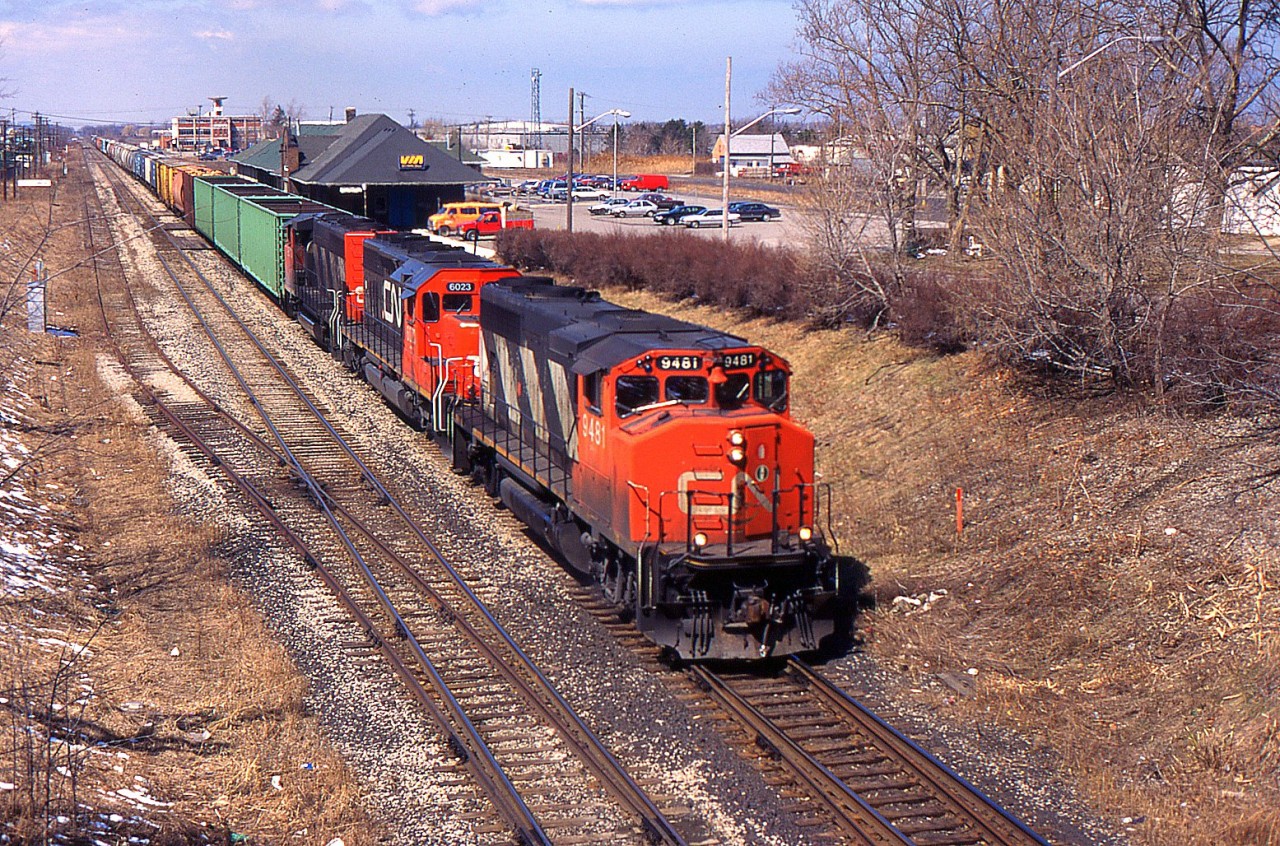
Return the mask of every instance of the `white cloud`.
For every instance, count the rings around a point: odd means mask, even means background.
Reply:
[[[413,10],[420,13],[433,16],[446,14],[452,11],[467,8],[472,8],[477,4],[472,0],[417,0],[413,4]]]
[[[221,40],[230,41],[234,39],[234,33],[224,30],[206,30],[193,33],[195,37],[205,40]]]

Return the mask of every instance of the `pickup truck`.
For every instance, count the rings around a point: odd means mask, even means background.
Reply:
[[[427,227],[431,232],[444,236],[449,236],[459,231],[462,226],[473,221],[490,212],[500,212],[502,207],[499,203],[476,202],[446,203],[439,211],[428,218]]]
[[[531,214],[515,212],[509,208],[504,215],[499,209],[486,211],[473,220],[458,223],[454,231],[456,236],[472,241],[476,241],[483,237],[495,236],[500,230],[519,228],[534,229],[534,220]]]

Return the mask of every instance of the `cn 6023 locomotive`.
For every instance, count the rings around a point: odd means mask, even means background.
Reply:
[[[431,432],[460,472],[470,473],[583,578],[590,578],[671,659],[751,659],[817,650],[844,640],[856,590],[854,560],[835,554],[829,542],[829,492],[814,480],[814,437],[790,417],[790,368],[780,356],[737,337],[676,319],[618,306],[583,288],[554,284],[415,234],[389,231],[372,221],[225,177],[204,175],[104,140],[99,147],[145,182],[262,286],[321,346],[358,373],[413,425]],[[235,243],[210,230],[224,228],[238,220]]]

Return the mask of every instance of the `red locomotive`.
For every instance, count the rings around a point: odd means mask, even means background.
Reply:
[[[488,286],[481,292],[481,399],[456,406],[452,446],[455,465],[475,471],[512,512],[551,543],[575,570],[598,581],[606,593],[649,637],[682,659],[763,657],[818,649],[846,614],[849,560],[833,555],[818,529],[821,499],[813,476],[813,436],[789,417],[789,368],[784,360],[737,337],[659,315],[621,308],[586,290],[519,277]]]
[[[170,191],[169,203],[216,243],[214,205],[220,203],[256,225],[240,226],[221,247],[324,347],[375,386],[412,424],[431,430],[450,450],[455,466],[475,474],[511,511],[561,553],[569,568],[600,583],[604,593],[673,659],[754,658],[814,650],[841,640],[852,612],[854,560],[836,555],[818,527],[827,517],[829,497],[814,481],[814,438],[789,416],[789,366],[779,357],[738,337],[674,319],[618,306],[585,289],[554,284],[416,235],[387,231],[372,221],[283,196],[259,196],[265,189],[222,177],[193,176],[191,191]],[[102,149],[156,190],[162,168],[137,148],[103,140]]]

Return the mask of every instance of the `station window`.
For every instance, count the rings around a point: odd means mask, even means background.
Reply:
[[[714,394],[716,403],[720,408],[731,410],[739,408],[749,399],[750,379],[746,373],[739,372],[727,373],[725,380],[716,385]]]
[[[788,400],[787,391],[787,376],[785,372],[778,370],[762,370],[756,374],[754,381],[754,394],[756,401],[773,411],[781,412],[786,409]]]
[[[622,417],[632,413],[637,409],[656,403],[659,397],[659,380],[652,376],[619,376],[615,384],[615,404],[617,413]]]
[[[709,396],[709,384],[707,378],[700,376],[670,376],[666,379],[664,397],[668,401],[695,403],[705,403]]]

